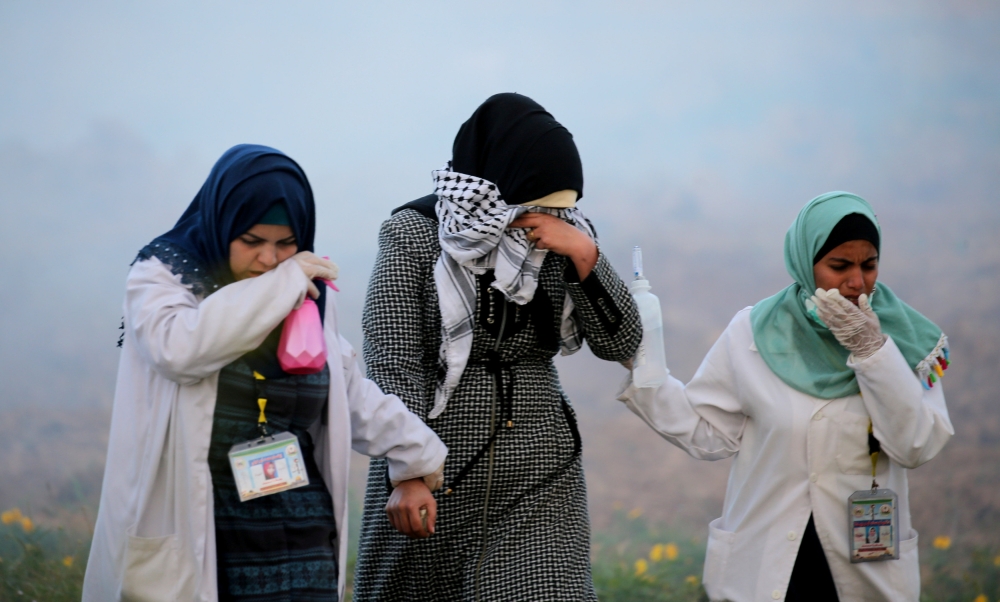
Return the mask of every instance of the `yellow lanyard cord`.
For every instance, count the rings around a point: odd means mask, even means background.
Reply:
[[[258,420],[258,424],[266,424],[267,420],[265,416],[265,409],[267,402],[267,398],[259,397],[257,401],[260,409],[260,412]],[[265,380],[265,377],[255,370],[253,373],[255,379],[259,381]]]

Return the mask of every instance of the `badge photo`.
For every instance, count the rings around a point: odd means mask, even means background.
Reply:
[[[303,486],[309,483],[308,476],[302,459],[297,437],[289,432],[284,432],[234,445],[229,452],[230,462],[241,502]]]

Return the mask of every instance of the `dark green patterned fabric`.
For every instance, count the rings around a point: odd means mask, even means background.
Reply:
[[[240,503],[228,459],[230,446],[257,437],[257,392],[252,371],[242,359],[224,368],[220,373],[209,460],[213,483],[218,572],[219,600],[269,602],[337,600],[336,530],[332,500],[313,457],[313,443],[306,429],[320,419],[325,410],[329,385],[328,368],[317,374],[265,380],[262,385],[267,400],[266,414],[271,432],[289,431],[298,436],[310,481],[309,485]]]

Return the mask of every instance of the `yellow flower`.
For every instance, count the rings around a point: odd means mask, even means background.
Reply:
[[[980,594],[972,601],[975,602],[990,602],[985,594]]]
[[[25,533],[30,533],[34,531],[35,527],[33,521],[29,517],[23,516],[20,520],[21,527]]]
[[[665,546],[664,550],[667,560],[672,561],[676,560],[679,554],[678,547],[673,543],[669,543]]]
[[[646,573],[648,569],[648,562],[644,559],[638,559],[635,563],[635,576],[640,576]]]
[[[649,555],[650,559],[654,562],[658,562],[663,559],[663,554],[664,546],[661,544],[657,544],[652,547]]]
[[[72,567],[74,560],[73,556],[67,556],[62,559],[62,563],[66,568]]]
[[[17,508],[14,508],[0,513],[0,521],[5,525],[9,525],[15,522],[19,522],[22,517],[21,511]]]
[[[629,511],[627,516],[631,521],[639,517],[644,513],[641,507],[636,507]]]
[[[1000,554],[993,559],[993,562],[994,566],[1000,567]]]
[[[698,586],[699,584],[699,579],[697,576],[693,575],[688,575],[685,579],[685,583],[686,583],[692,586]]]
[[[950,537],[942,535],[935,537],[932,544],[935,549],[943,550],[947,550],[951,547],[952,541]]]

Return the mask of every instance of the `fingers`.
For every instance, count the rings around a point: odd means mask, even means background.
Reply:
[[[849,301],[849,300],[841,295],[838,291],[834,290],[829,293],[828,297],[833,304],[841,310],[845,315],[852,315],[860,313],[860,308]]]
[[[540,226],[549,220],[553,220],[562,221],[550,214],[534,212],[527,212],[518,217],[509,224],[508,228],[532,228]]]
[[[387,504],[386,509],[387,516],[391,525],[399,532],[412,537],[408,516],[401,506],[401,496],[398,489],[394,489]]]
[[[318,299],[320,295],[320,291],[312,280],[307,280],[307,293],[310,298],[314,299]]]
[[[322,257],[322,259],[329,263],[329,269],[331,269],[333,273],[333,277],[327,279],[334,280],[339,276],[339,266],[333,262],[326,256]]]
[[[298,253],[292,257],[303,271],[309,280],[317,279],[335,280],[339,274],[339,269],[337,265],[328,259],[319,257],[312,253],[307,251],[303,251]]]
[[[426,538],[432,534],[436,518],[436,501],[421,479],[414,479],[402,482],[394,489],[386,506],[386,513],[391,525],[399,532],[413,538]]]
[[[426,507],[411,507],[407,509],[406,514],[410,530],[407,534],[411,537],[418,538],[424,538],[430,535],[424,527],[425,517],[421,515],[426,515]]]
[[[418,520],[416,529],[411,523],[411,513],[408,509],[401,505],[396,508],[396,514],[397,530],[411,538],[415,538],[419,536],[419,520]]]
[[[850,314],[857,310],[857,306],[853,304],[847,299],[836,289],[824,290],[819,287],[811,298],[817,306],[818,311],[827,313],[838,310],[842,313]]]
[[[437,505],[437,501],[432,497],[427,505],[423,508],[426,512],[426,528],[429,536],[430,535],[434,534],[436,525]]]
[[[869,313],[873,313],[873,309],[870,304],[870,297],[866,294],[862,293],[859,297],[859,306],[864,312]]]

